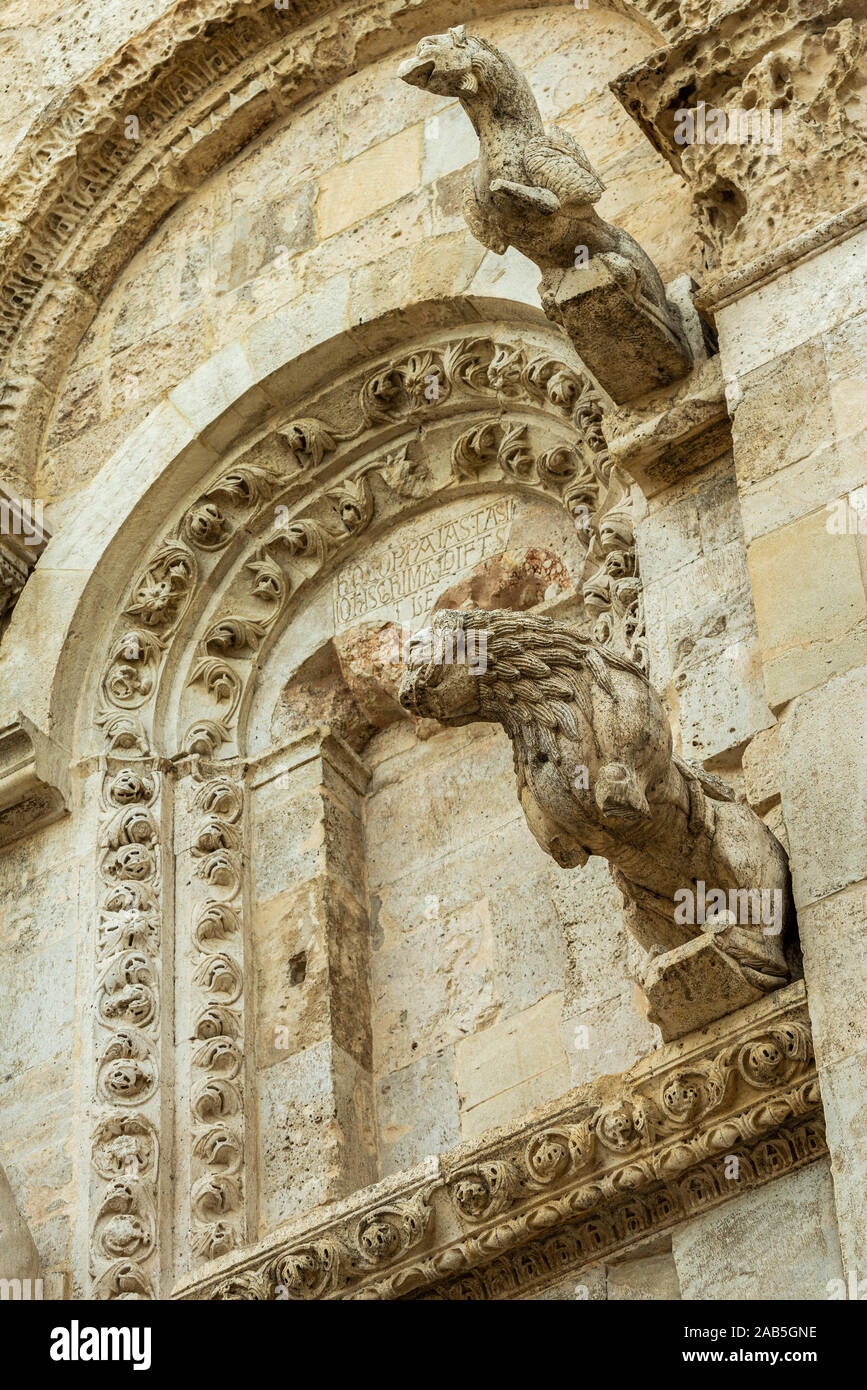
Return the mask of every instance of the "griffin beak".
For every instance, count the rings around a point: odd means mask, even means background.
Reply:
[[[436,68],[436,62],[429,58],[414,57],[403,62],[398,69],[398,77],[410,84],[422,89],[426,89]]]

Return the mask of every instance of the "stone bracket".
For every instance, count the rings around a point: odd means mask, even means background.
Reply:
[[[16,720],[0,729],[0,845],[6,845],[58,819],[69,809],[70,797],[69,761],[65,752],[20,712]]]
[[[648,966],[643,979],[643,989],[649,1005],[648,1020],[660,1026],[665,1041],[670,1041],[762,999],[764,992],[749,982],[735,960],[707,934],[693,939],[672,950],[658,956]]]
[[[637,298],[620,284],[598,257],[583,268],[547,272],[540,289],[547,316],[562,325],[591,374],[618,405],[644,396],[686,377],[693,365],[693,355],[682,328],[679,311],[671,305],[668,323],[645,299]]]

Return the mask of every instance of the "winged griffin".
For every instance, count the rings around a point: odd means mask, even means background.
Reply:
[[[593,207],[605,190],[581,146],[568,132],[555,126],[545,128],[530,85],[511,59],[503,52],[461,26],[420,40],[415,57],[404,62],[397,73],[404,81],[427,92],[459,99],[479,138],[479,159],[466,184],[463,211],[471,233],[487,248],[502,255],[511,245],[536,263],[543,272],[541,291],[544,306],[566,268],[575,268],[577,247],[585,247],[590,260],[596,259],[607,267],[617,284],[654,311],[668,326],[679,325],[677,312],[667,300],[663,283],[650,258],[627,232],[602,220]]]
[[[728,784],[673,754],[671,730],[662,702],[642,671],[627,658],[588,639],[571,627],[534,614],[471,609],[436,613],[431,627],[412,638],[398,699],[408,711],[452,726],[484,720],[501,724],[512,741],[519,802],[537,843],[564,869],[584,865],[591,854],[606,858],[623,899],[627,927],[648,953],[650,964],[642,979],[653,1007],[652,966],[674,968],[677,990],[689,1016],[705,1022],[782,985],[789,977],[782,943],[791,907],[787,856],[773,833],[748,806],[735,800]],[[678,893],[701,882],[724,894],[773,894],[781,906],[779,923],[771,935],[762,920],[745,923],[728,909],[691,924],[678,909]],[[486,632],[487,666],[483,674],[449,658],[462,631],[464,648],[470,630]],[[700,999],[702,979],[706,993],[726,996]],[[679,1020],[668,1032],[685,1031]]]

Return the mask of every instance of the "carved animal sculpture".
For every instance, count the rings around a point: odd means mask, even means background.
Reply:
[[[674,893],[702,881],[721,890],[779,890],[787,913],[790,902],[788,866],[782,846],[765,824],[720,780],[674,755],[669,723],[660,698],[637,665],[563,624],[532,614],[476,610],[437,612],[431,629],[414,636],[398,699],[408,711],[453,726],[482,720],[500,723],[512,741],[519,801],[537,843],[564,869],[584,865],[591,854],[606,857],[623,896],[627,926],[651,956],[671,950],[702,933],[702,926],[677,921]],[[746,981],[762,991],[773,990],[789,978],[780,935],[764,935],[761,925],[715,925],[715,942],[738,966]],[[487,670],[474,675],[465,664],[436,659],[460,646],[454,635],[460,628],[487,632]]]
[[[464,215],[471,232],[485,246],[500,255],[513,245],[543,270],[542,299],[546,300],[546,273],[575,267],[578,246],[607,266],[617,283],[636,299],[645,301],[670,324],[673,313],[657,270],[642,248],[628,233],[600,219],[593,206],[605,190],[579,143],[567,132],[554,126],[545,129],[535,98],[524,76],[505,53],[459,26],[443,34],[427,36],[418,43],[416,57],[401,64],[398,75],[408,83],[435,94],[459,99],[480,140],[479,158],[465,188]]]

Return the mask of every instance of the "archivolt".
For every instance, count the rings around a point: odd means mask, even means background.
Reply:
[[[460,496],[485,492],[534,491],[559,502],[581,519],[597,513],[610,490],[611,460],[595,441],[599,402],[588,380],[563,355],[563,343],[550,330],[479,323],[425,334],[373,365],[352,373],[317,402],[277,414],[229,451],[226,462],[160,537],[125,595],[105,651],[93,716],[109,755],[228,758],[246,753],[244,728],[255,677],[288,622],[308,601],[312,584],[401,520]]]

